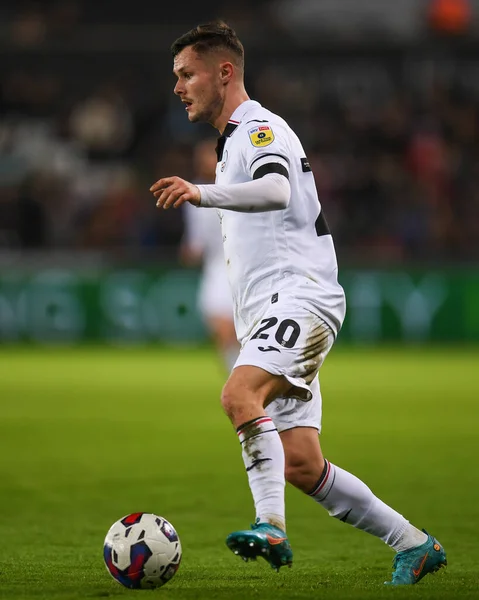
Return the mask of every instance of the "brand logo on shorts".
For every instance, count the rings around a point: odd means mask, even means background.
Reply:
[[[280,353],[280,351],[278,348],[271,346],[266,347],[262,346],[259,346],[258,349],[263,352],[266,352],[275,351]]]

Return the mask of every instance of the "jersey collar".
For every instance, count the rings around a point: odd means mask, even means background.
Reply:
[[[249,110],[261,106],[259,102],[251,100],[247,100],[240,104],[235,110],[231,116],[223,132],[223,136],[230,137],[235,130],[241,122]]]
[[[226,126],[222,135],[218,138],[216,150],[218,162],[222,159],[223,152],[227,137],[230,137],[241,122],[247,112],[253,108],[261,106],[259,102],[251,100],[247,100],[237,107],[231,116]]]
[[[237,107],[229,119],[229,123],[235,123],[237,127],[245,116],[251,109],[256,108],[262,106],[259,102],[252,100],[245,101]]]

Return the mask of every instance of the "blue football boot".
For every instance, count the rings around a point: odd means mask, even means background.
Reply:
[[[250,530],[243,530],[234,532],[229,535],[226,540],[227,546],[232,550],[234,554],[241,556],[245,561],[254,560],[259,556],[263,558],[277,571],[283,566],[292,567],[293,555],[292,550],[285,532],[279,528],[268,523],[255,523]]]
[[[410,585],[418,583],[427,573],[434,573],[447,565],[446,554],[441,544],[433,537],[423,530],[428,536],[427,542],[417,547],[397,553],[393,562],[393,568],[392,581],[384,582],[388,585]]]

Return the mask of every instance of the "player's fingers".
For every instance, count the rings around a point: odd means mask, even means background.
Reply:
[[[190,200],[190,194],[185,192],[186,193],[181,194],[174,204],[173,203],[173,208],[177,208],[189,200]]]
[[[172,192],[171,186],[170,188],[159,190],[157,198],[157,201],[156,206],[159,208],[164,208],[164,205],[170,196]]]
[[[167,187],[172,184],[173,184],[176,178],[174,177],[166,177],[168,178],[163,178],[154,183],[150,188],[150,192],[154,192],[162,189],[163,188]]]
[[[164,187],[163,180],[160,179],[154,184],[150,187],[150,192],[155,192],[161,189]]]
[[[170,186],[168,189],[163,190],[157,202],[157,207],[165,209],[168,209],[178,196],[178,191],[174,188]]]
[[[181,196],[185,194],[185,190],[181,187],[177,188],[172,189],[170,194],[163,206],[164,209],[167,209],[174,205],[174,204]]]

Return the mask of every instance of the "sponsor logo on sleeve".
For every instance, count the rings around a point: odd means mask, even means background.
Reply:
[[[252,128],[248,130],[248,132],[251,142],[254,147],[264,147],[270,144],[274,141],[275,137],[273,131],[269,125],[261,125]]]

